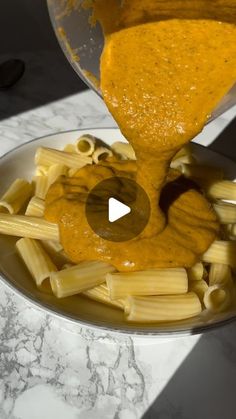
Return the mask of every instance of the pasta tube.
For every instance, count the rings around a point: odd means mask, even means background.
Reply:
[[[208,285],[206,281],[204,280],[198,280],[196,281],[190,281],[189,286],[189,291],[196,293],[200,300],[202,302],[204,298],[205,293],[208,289]]]
[[[122,309],[123,309],[124,305],[124,301],[120,300],[111,300],[110,298],[108,289],[106,284],[102,283],[101,285],[95,287],[83,292],[83,295],[93,300],[109,305]]]
[[[205,293],[203,301],[206,308],[210,311],[214,313],[222,312],[223,311],[227,309],[230,305],[232,301],[231,296],[230,288],[224,286],[220,284],[214,284],[216,285],[209,286],[208,290]]]
[[[75,145],[75,151],[81,155],[90,156],[92,155],[95,149],[96,141],[95,137],[91,136],[93,135],[86,134],[88,135],[84,135],[77,139]]]
[[[130,143],[118,142],[120,141],[113,143],[111,147],[113,151],[121,156],[125,159],[134,160],[136,160],[136,156],[133,148]]]
[[[37,165],[35,172],[35,176],[47,176],[49,167],[40,165],[38,167]]]
[[[225,203],[215,203],[213,206],[216,213],[218,217],[221,224],[231,224],[236,223],[236,205]]]
[[[49,253],[49,255],[54,263],[57,267],[59,269],[64,269],[64,266],[67,262],[68,264],[68,259],[64,254],[62,251],[63,249],[62,245],[57,241],[53,240],[42,240],[41,243],[45,250],[48,255]]]
[[[44,280],[50,277],[50,273],[58,270],[51,260],[38,241],[28,238],[22,238],[16,242],[16,247],[19,254],[23,260],[26,266],[34,279],[37,286],[40,286]]]
[[[0,210],[2,208],[1,207],[6,208],[9,213],[12,214],[17,214],[30,197],[32,193],[32,186],[30,183],[23,179],[16,179],[10,186],[8,189],[0,199]]]
[[[187,164],[191,164],[195,163],[195,160],[193,156],[189,155],[186,155],[175,159],[171,161],[170,166],[173,169],[181,168],[181,167],[184,163]]]
[[[28,205],[26,210],[25,215],[29,216],[38,217],[43,217],[45,209],[45,201],[35,196],[33,197],[32,197]]]
[[[46,176],[36,176],[34,177],[35,189],[35,195],[36,197],[44,200],[46,196],[48,189],[48,177]]]
[[[58,298],[62,298],[83,292],[88,289],[93,288],[99,285],[105,281],[105,276],[108,272],[112,272],[116,269],[106,263],[93,261],[95,262],[84,262],[70,268],[60,271],[56,273],[52,273],[50,279],[51,285],[53,292]]]
[[[95,164],[98,164],[100,161],[105,160],[109,157],[112,157],[113,155],[113,154],[111,150],[105,147],[98,147],[93,153],[92,157]]]
[[[30,217],[23,215],[18,215],[0,214],[0,234],[4,234],[13,236],[34,238],[35,239],[49,239],[59,241],[59,232],[58,225],[53,223],[48,222],[43,219],[35,217]]]
[[[68,170],[66,166],[64,165],[59,164],[55,164],[55,165],[50,166],[48,172],[48,189],[60,176],[64,176],[67,175]]]
[[[69,169],[68,174],[69,177],[74,177],[75,173],[76,174],[78,170],[77,168],[71,168],[73,169]]]
[[[223,172],[224,171],[219,168],[210,167],[201,165],[195,165],[183,163],[182,162],[180,166],[182,174],[185,176],[189,178],[196,178],[202,179],[200,178],[207,179],[219,179],[219,180],[223,178]]]
[[[218,181],[212,182],[208,184],[203,185],[203,186],[206,191],[207,195],[213,199],[221,199],[232,200],[236,200],[236,183],[233,182],[228,180],[220,180],[222,181]]]
[[[127,297],[125,304],[125,308],[126,320],[134,322],[151,322],[174,321],[190,318],[200,314],[202,310],[201,303],[197,295],[190,291],[189,293],[182,295],[137,297],[131,296]]]
[[[211,263],[216,263],[225,264],[230,266],[235,269],[236,265],[236,242],[234,241],[215,241],[203,255],[202,258],[204,262]]]
[[[202,280],[204,275],[204,267],[202,263],[200,261],[193,266],[187,270],[189,280],[191,281],[195,281]]]
[[[178,152],[177,152],[173,158],[173,160],[175,160],[187,155],[188,156],[192,156],[192,147],[191,143],[184,145]]]
[[[217,263],[213,263],[210,265],[209,278],[209,283],[210,287],[212,285],[219,284],[232,286],[233,285],[232,280],[232,275],[230,266],[223,264]]]
[[[143,296],[148,295],[160,295],[183,294],[188,292],[188,279],[186,271],[184,268],[174,268],[172,269],[159,269],[136,272],[124,273],[108,273],[106,276],[106,280],[109,291],[110,298],[115,300],[129,295]]]
[[[80,155],[76,153],[68,153],[66,152],[53,149],[49,148],[41,147],[37,149],[35,157],[35,163],[39,165],[50,166],[54,164],[57,164],[64,165],[69,168],[81,168],[87,164],[91,164],[93,160],[89,157]]]
[[[67,152],[68,153],[74,153],[76,152],[75,147],[75,145],[73,144],[66,144],[64,148],[63,147],[63,151]]]

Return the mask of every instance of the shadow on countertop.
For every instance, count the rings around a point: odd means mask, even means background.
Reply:
[[[2,40],[0,47],[0,64],[9,59],[20,59],[24,61],[25,65],[25,72],[22,78],[11,88],[4,90],[0,90],[0,120],[4,119],[60,99],[79,92],[85,90],[86,86],[79,78],[74,71],[65,57],[55,37],[47,11],[46,0],[22,0],[18,3],[13,0],[1,0],[0,28],[0,37]]]
[[[236,400],[235,395],[236,359],[236,322],[215,331],[204,334],[180,366],[161,393],[143,416],[142,419],[231,419],[235,419]]]

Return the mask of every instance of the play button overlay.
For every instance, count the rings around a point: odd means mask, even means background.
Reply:
[[[131,212],[131,208],[114,198],[109,198],[108,217],[110,222],[114,222]]]
[[[106,240],[117,242],[127,241],[136,238],[144,229],[148,222],[150,214],[150,204],[149,199],[144,189],[133,180],[129,178],[121,177],[111,177],[100,182],[90,191],[87,198],[85,207],[87,220],[91,228],[97,235]]]

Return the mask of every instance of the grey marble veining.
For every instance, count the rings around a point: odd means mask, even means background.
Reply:
[[[234,418],[235,400],[234,394],[236,371],[236,323],[202,336],[195,336],[171,340],[130,338],[126,336],[96,332],[91,329],[82,328],[64,320],[59,319],[36,308],[1,284],[0,291],[0,419],[65,419],[104,419],[108,418],[121,419],[145,418],[162,419],[209,419]],[[36,137],[70,129],[111,126],[115,124],[101,100],[93,92],[84,92],[2,120],[0,124],[0,148],[2,154],[21,143]],[[225,128],[236,114],[235,110],[231,110],[209,126],[196,140],[203,145],[210,145],[216,136]],[[224,146],[221,151],[231,156],[235,156],[235,151]]]

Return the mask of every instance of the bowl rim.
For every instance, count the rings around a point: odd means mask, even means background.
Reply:
[[[4,272],[3,273],[0,267],[0,281],[15,294],[24,300],[25,299],[34,306],[36,306],[39,310],[63,320],[65,320],[71,323],[97,331],[97,330],[110,333],[111,334],[119,334],[127,336],[147,338],[170,338],[191,336],[214,330],[224,326],[236,320],[236,313],[225,319],[203,325],[197,325],[188,329],[179,327],[177,330],[155,330],[155,326],[153,323],[153,329],[142,329],[142,326],[139,326],[139,330],[121,328],[115,325],[111,327],[103,324],[95,324],[89,320],[79,319],[71,314],[52,308],[47,302],[40,302],[35,299],[31,295],[15,285],[13,285],[11,281]],[[84,131],[95,130],[119,130],[119,127],[90,127],[88,128],[81,128],[57,132],[35,138],[18,145],[0,156],[0,165],[2,160],[10,154],[15,152],[17,150],[23,148],[29,144],[48,138],[60,135]],[[208,147],[195,143],[191,143],[198,148],[205,149]],[[221,156],[236,165],[235,161],[223,155]],[[221,153],[218,153],[213,150],[209,150],[211,153],[219,155]]]

